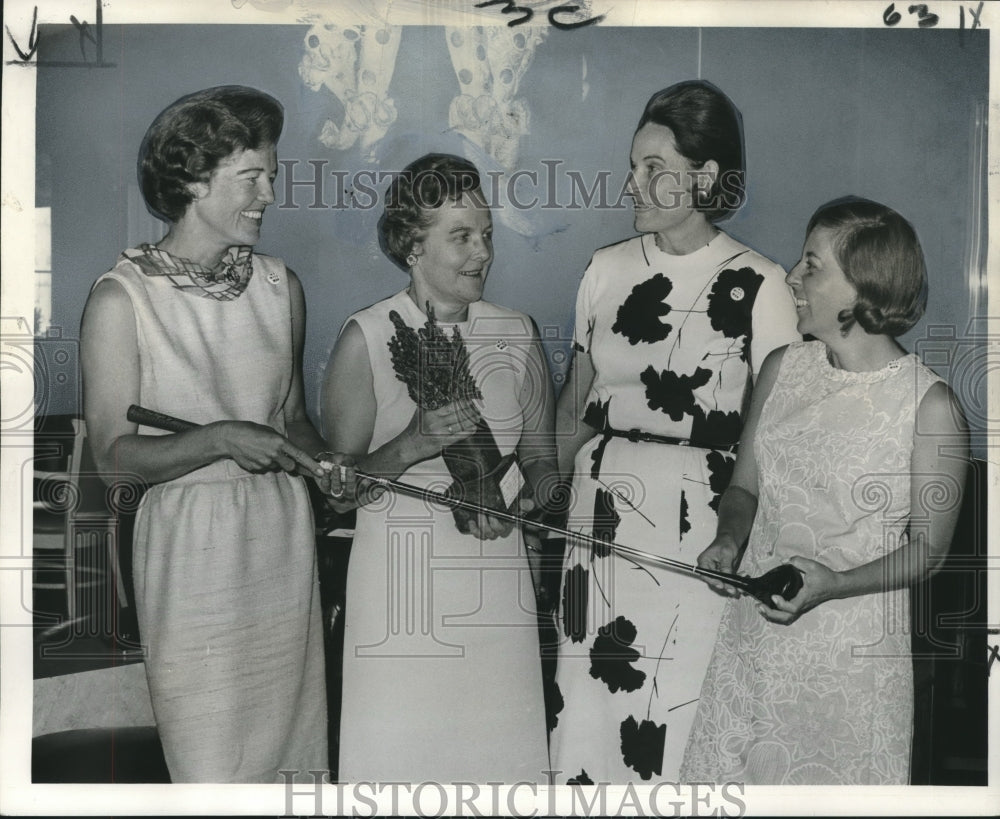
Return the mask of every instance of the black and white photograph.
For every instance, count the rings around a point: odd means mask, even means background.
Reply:
[[[4,4],[0,327],[0,813],[7,815],[543,816],[994,815],[997,802],[996,680],[1000,677],[997,553],[988,535],[996,480],[997,333],[995,283],[998,132],[991,3],[774,0],[12,0]]]

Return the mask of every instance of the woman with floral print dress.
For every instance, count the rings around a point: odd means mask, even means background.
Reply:
[[[710,83],[690,80],[655,94],[647,104],[632,142],[629,190],[635,206],[635,228],[641,235],[597,251],[583,276],[577,299],[574,363],[557,405],[560,471],[574,474],[569,528],[692,564],[714,535],[718,501],[728,482],[754,373],[771,349],[796,339],[794,306],[780,267],[719,230],[714,224],[738,209],[744,199],[744,171],[740,115],[729,99]],[[561,632],[551,749],[555,783],[675,781],[724,602],[721,597],[689,577],[613,555],[611,550],[569,541],[564,560],[559,619]]]

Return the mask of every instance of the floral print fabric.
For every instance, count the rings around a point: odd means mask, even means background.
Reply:
[[[714,536],[718,501],[731,475],[741,416],[752,372],[773,347],[797,339],[794,310],[781,268],[722,233],[708,245],[684,257],[661,253],[650,235],[617,244],[596,253],[581,283],[577,309],[577,350],[590,354],[596,377],[585,402],[584,422],[597,429],[630,430],[692,442],[689,446],[644,442],[598,433],[577,453],[570,529],[692,564]],[[563,639],[559,652],[551,749],[555,783],[675,781],[724,601],[700,580],[616,555],[609,546],[567,543],[558,625]]]

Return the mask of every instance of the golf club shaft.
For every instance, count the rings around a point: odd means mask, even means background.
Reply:
[[[605,548],[636,559],[695,574],[717,579],[743,589],[748,588],[745,579],[739,576],[707,569],[643,551],[617,542],[604,540],[581,532],[577,532],[540,521],[529,519],[513,513],[481,505],[393,479],[372,475],[355,469],[357,477],[388,489],[429,501],[438,502],[453,508],[460,508],[485,514],[513,523],[547,531],[601,548]]]
[[[355,469],[356,477],[392,491],[445,505],[451,508],[460,508],[492,516],[505,521],[546,531],[643,561],[700,576],[713,578],[744,590],[750,588],[745,578],[733,574],[707,569],[643,551],[633,547],[567,529],[541,521],[531,520],[513,513],[489,507],[386,477],[376,476]],[[126,413],[129,421],[172,432],[181,432],[196,428],[198,424],[136,405],[131,405]]]

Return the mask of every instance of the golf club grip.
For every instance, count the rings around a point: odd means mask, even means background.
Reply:
[[[200,425],[187,421],[134,404],[129,406],[126,416],[129,421],[151,427],[171,432],[182,432],[197,428]]]

